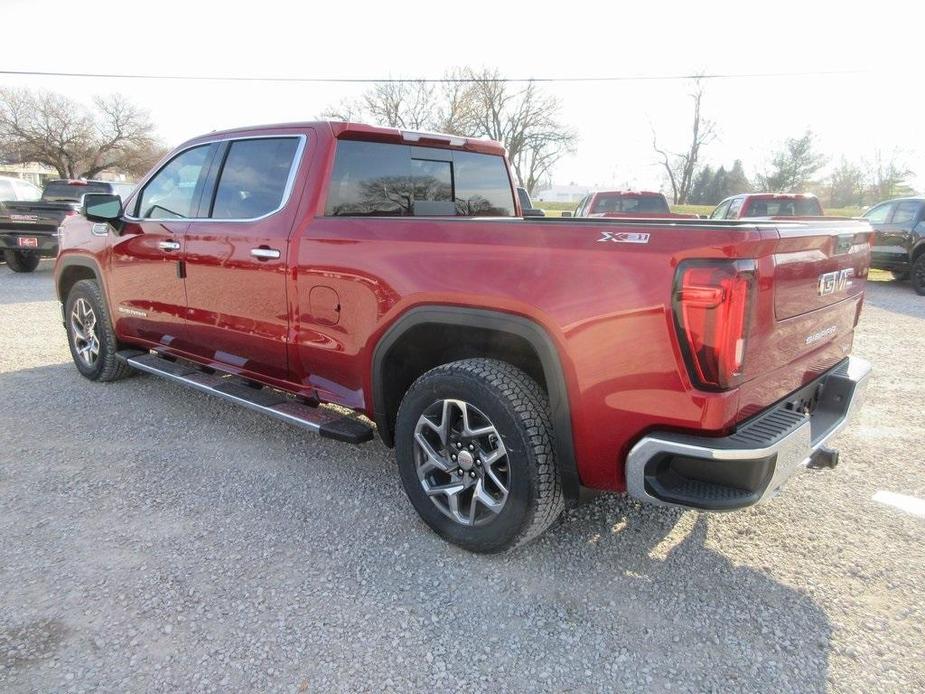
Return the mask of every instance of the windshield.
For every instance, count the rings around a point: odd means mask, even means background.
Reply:
[[[72,183],[65,181],[55,181],[47,184],[42,195],[43,200],[60,201],[80,201],[83,195],[90,193],[100,193],[107,194],[111,192],[112,188],[111,184],[103,182],[86,182]]]
[[[658,195],[644,196],[614,195],[597,195],[590,213],[595,214],[609,213],[668,214],[670,210],[664,197]]]

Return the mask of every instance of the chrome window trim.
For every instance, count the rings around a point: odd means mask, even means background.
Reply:
[[[264,139],[295,139],[299,140],[280,203],[278,207],[260,216],[251,218],[227,218],[195,217],[148,218],[136,217],[127,214],[123,215],[123,220],[136,223],[143,222],[166,222],[245,223],[259,221],[276,214],[286,207],[290,197],[295,180],[307,142],[307,135],[300,133],[244,136],[232,136],[194,143],[178,151],[162,166],[143,180],[137,188],[138,196],[142,195],[144,189],[153,177],[172,161],[186,152],[198,147],[228,142],[232,143],[238,141]],[[136,203],[138,198],[133,198],[132,202]],[[216,187],[220,181],[220,177],[216,182]]]

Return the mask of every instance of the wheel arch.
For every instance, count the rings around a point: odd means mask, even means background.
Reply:
[[[59,259],[59,263],[56,271],[55,286],[58,298],[62,303],[66,301],[67,294],[76,282],[85,279],[93,279],[99,284],[105,298],[107,298],[100,268],[95,259],[81,255],[68,255]]]
[[[925,254],[925,237],[922,237],[913,248],[910,256],[910,260],[913,265],[917,261],[919,257]]]
[[[542,382],[549,398],[552,422],[555,431],[556,451],[563,490],[568,506],[577,503],[580,490],[580,482],[575,455],[569,402],[566,381],[559,353],[553,340],[544,327],[529,318],[499,311],[452,306],[428,305],[410,309],[393,323],[379,339],[373,351],[371,377],[374,416],[380,436],[387,446],[394,446],[394,423],[398,405],[409,383],[400,385],[396,393],[394,378],[390,383],[389,374],[395,374],[394,364],[390,364],[390,358],[415,331],[428,326],[441,332],[470,329],[504,337],[501,344],[528,345],[536,359]],[[522,364],[505,358],[504,354],[470,354],[470,356],[496,357],[520,367],[530,373],[532,364]],[[422,369],[412,369],[415,378],[433,366]]]

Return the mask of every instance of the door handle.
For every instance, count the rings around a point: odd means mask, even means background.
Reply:
[[[279,250],[263,246],[251,249],[250,255],[261,260],[276,259],[280,258],[281,254]]]
[[[180,249],[180,243],[173,241],[160,241],[157,246],[162,250],[166,252],[172,251],[176,251]]]

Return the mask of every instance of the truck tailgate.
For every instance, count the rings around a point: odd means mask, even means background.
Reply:
[[[835,365],[849,354],[863,296],[863,285],[868,273],[870,253],[869,240],[871,231],[868,223],[851,220],[815,221],[780,225],[778,229],[780,238],[774,253],[759,262],[759,287],[752,327],[748,340],[745,380],[740,390],[739,420],[744,419],[788,395]]]
[[[0,203],[0,233],[13,232],[32,234],[33,233],[55,233],[65,217],[77,214],[74,204],[36,201],[20,201],[18,202],[6,202]]]

